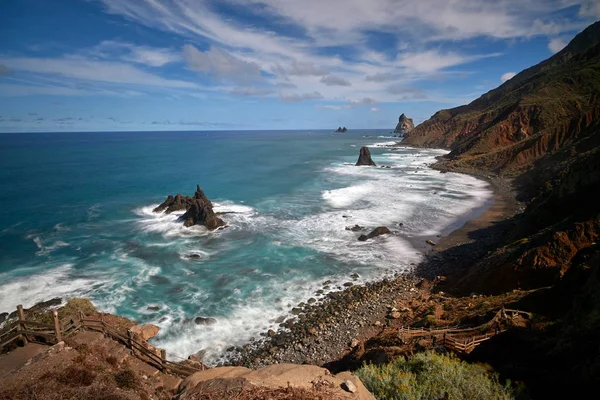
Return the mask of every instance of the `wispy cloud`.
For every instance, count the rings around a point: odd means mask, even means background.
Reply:
[[[551,53],[556,53],[563,49],[565,47],[566,47],[567,43],[565,39],[560,37],[558,38],[554,38],[549,41],[548,46],[549,50],[553,52]]]
[[[280,93],[280,100],[284,102],[298,102],[312,100],[322,99],[323,95],[319,92],[315,91],[310,93]]]
[[[67,56],[58,58],[43,58],[21,57],[14,58],[8,57],[0,59],[5,64],[15,70],[23,71],[54,76],[59,76],[91,82],[97,82],[177,88],[198,88],[195,83],[179,80],[166,79],[158,75],[147,72],[127,63],[107,61],[97,61],[81,56]]]
[[[351,86],[352,84],[347,80],[341,77],[333,75],[326,75],[328,76],[323,76],[320,80],[320,82],[328,86]]]
[[[200,51],[192,45],[185,45],[183,51],[183,56],[188,66],[191,70],[212,76],[217,79],[221,79],[244,83],[261,80],[260,67],[255,63],[242,60],[230,54],[226,51],[213,46],[209,49],[205,51]]]
[[[507,72],[503,74],[502,73],[501,80],[503,82],[505,82],[513,78],[517,74],[514,72]]]

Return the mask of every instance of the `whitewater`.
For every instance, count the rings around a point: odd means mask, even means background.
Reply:
[[[428,249],[425,240],[447,234],[490,204],[492,193],[487,183],[466,175],[440,172],[428,167],[446,151],[399,147],[381,132],[359,131],[338,135],[323,131],[267,132],[211,132],[60,135],[60,146],[44,135],[39,148],[12,136],[6,138],[11,155],[5,154],[0,181],[4,193],[0,239],[7,247],[0,259],[0,311],[11,311],[18,303],[27,306],[55,297],[88,297],[103,311],[117,313],[141,323],[154,323],[162,329],[152,341],[176,359],[204,349],[207,364],[221,362],[229,347],[260,339],[260,334],[278,326],[296,304],[323,297],[330,290],[341,290],[346,282],[360,283],[411,270]],[[199,226],[185,228],[178,218],[182,213],[159,214],[152,211],[168,194],[192,194],[199,183],[228,227],[211,232]],[[355,167],[359,147],[369,145],[377,167]],[[386,226],[394,233],[361,243],[356,237],[378,226]],[[209,326],[195,324],[195,317],[214,317],[218,323]],[[47,195],[33,199],[27,195],[32,186]],[[26,165],[21,158],[42,157],[37,166]],[[365,232],[353,232],[345,228],[356,225],[365,226]],[[43,182],[35,175],[42,169],[45,173]],[[22,197],[18,205],[10,201]]]

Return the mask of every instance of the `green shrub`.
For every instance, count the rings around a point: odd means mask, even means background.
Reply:
[[[409,358],[400,358],[393,362],[379,366],[371,365],[365,365],[358,370],[357,374],[365,385],[378,400],[434,400],[445,398],[452,400],[503,400],[513,398],[509,385],[503,386],[499,383],[496,375],[488,373],[485,368],[479,365],[466,363],[451,355],[439,354],[431,351],[417,354]]]
[[[77,316],[80,310],[85,315],[89,315],[94,313],[97,311],[95,307],[91,302],[91,301],[85,298],[73,298],[68,300],[64,307],[59,309],[59,313],[61,318],[68,316]]]

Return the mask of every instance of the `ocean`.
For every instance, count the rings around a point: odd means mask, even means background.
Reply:
[[[316,130],[294,131],[51,133],[0,134],[0,311],[12,311],[18,303],[26,307],[54,297],[88,297],[102,310],[161,327],[159,335],[151,342],[166,349],[171,358],[185,357],[204,348],[206,363],[219,363],[229,346],[242,344],[271,328],[298,303],[323,296],[315,293],[330,279],[329,290],[340,290],[348,280],[355,284],[410,270],[423,256],[425,239],[447,234],[491,204],[492,192],[487,183],[466,175],[439,172],[427,167],[447,151],[390,146],[394,141],[385,130],[352,130],[342,134]],[[200,227],[184,228],[177,215],[154,214],[151,210],[170,194],[192,195],[198,183],[228,226],[212,233]],[[356,240],[360,233],[344,229],[357,224],[366,227],[365,233],[378,226],[387,226],[395,233],[364,242]],[[378,167],[355,167],[360,147],[368,145]],[[214,317],[218,323],[208,326],[194,323],[196,317]]]

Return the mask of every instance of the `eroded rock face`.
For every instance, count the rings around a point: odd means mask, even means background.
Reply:
[[[364,386],[358,377],[348,371],[333,375],[324,368],[311,365],[275,364],[257,370],[253,370],[243,367],[219,367],[196,373],[186,378],[180,387],[182,390],[179,398],[183,400],[196,398],[198,394],[212,398],[232,398],[242,394],[252,395],[261,394],[262,398],[268,398],[269,393],[275,394],[289,388],[304,390],[304,395],[313,396],[305,398],[325,398],[335,400],[347,399],[366,400],[374,400],[375,398]],[[315,390],[315,386],[321,388]]]
[[[136,325],[130,328],[131,331],[138,336],[144,340],[147,340],[157,335],[159,331],[159,327],[155,325],[151,324],[141,325]]]
[[[406,135],[414,129],[414,124],[412,119],[405,116],[404,112],[399,118],[399,121],[394,131],[395,135],[396,134]]]
[[[393,233],[386,227],[377,227],[367,235],[360,235],[358,239],[360,241],[365,241],[381,235]]]
[[[186,210],[185,214],[181,217],[186,227],[197,225],[202,225],[211,231],[226,224],[214,213],[212,204],[201,189],[197,184],[197,189],[193,197],[179,195],[173,196],[168,196],[166,200],[152,211],[157,212],[164,212],[168,214],[177,211]]]
[[[365,165],[372,166],[376,166],[371,157],[370,151],[368,147],[365,146],[360,149],[360,152],[358,160],[356,164],[354,165],[359,166]]]

